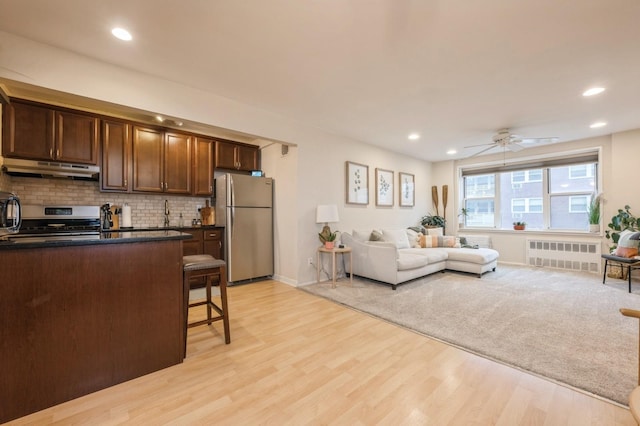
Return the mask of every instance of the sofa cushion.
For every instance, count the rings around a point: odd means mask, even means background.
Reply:
[[[403,252],[397,259],[397,267],[398,271],[414,269],[422,267],[427,265],[430,263],[428,257],[416,254],[406,253]]]
[[[403,229],[395,230],[383,229],[382,232],[384,242],[390,242],[394,244],[398,249],[403,249],[410,248],[411,246],[408,239],[406,231]]]
[[[409,254],[415,255],[419,255],[427,258],[429,264],[440,262],[447,260],[448,256],[447,250],[442,248],[432,248],[428,249],[418,248],[411,248],[409,249],[399,250],[400,255]]]
[[[448,254],[448,260],[479,264],[485,264],[497,260],[500,254],[496,250],[484,248],[473,249],[463,248],[451,248],[446,250]]]

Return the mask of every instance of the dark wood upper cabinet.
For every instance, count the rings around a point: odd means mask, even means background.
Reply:
[[[215,162],[215,167],[217,168],[246,171],[257,170],[259,167],[259,150],[257,146],[253,146],[220,141],[216,141]]]
[[[194,182],[194,188],[193,195],[200,196],[211,196],[213,192],[213,148],[214,142],[210,139],[198,137],[194,137],[194,144],[193,166]]]
[[[133,155],[132,159],[133,179],[133,183],[132,190],[142,192],[163,192],[164,188],[163,170],[164,158],[164,132],[156,129],[134,126],[133,129]]]
[[[55,159],[58,161],[63,161],[96,165],[98,162],[98,148],[99,120],[97,117],[69,112],[58,111],[55,113],[56,127],[56,136]]]
[[[168,132],[158,129],[133,126],[133,155],[132,159],[133,179],[132,191],[139,192],[162,192],[176,194],[190,195],[192,174],[191,167],[191,155],[192,137],[184,134]]]
[[[102,191],[117,191],[128,192],[130,188],[131,146],[131,125],[123,122],[108,120],[103,120],[102,125],[102,161],[100,178]]]
[[[8,157],[78,163],[98,165],[99,127],[99,119],[95,116],[55,109],[47,106],[14,100],[10,105],[5,106],[3,121],[3,155]]]
[[[165,133],[164,158],[164,191],[168,193],[189,195],[191,192],[191,181],[192,177],[191,158],[192,137],[187,135],[176,133]]]

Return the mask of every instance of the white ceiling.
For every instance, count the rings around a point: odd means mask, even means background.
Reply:
[[[640,128],[640,2],[636,0],[322,0],[290,1],[281,0],[0,0],[0,30],[186,85],[286,116],[340,135],[432,161],[470,156],[484,148],[464,149],[468,145],[488,143],[497,130],[506,126],[521,137],[557,137],[563,142]],[[127,44],[112,37],[109,30],[116,25],[128,28],[135,39]],[[608,88],[599,96],[584,99],[580,93],[593,85]],[[589,129],[591,122],[608,121],[605,128]],[[422,134],[419,141],[407,141],[410,131]],[[448,149],[458,149],[458,155],[447,156]]]

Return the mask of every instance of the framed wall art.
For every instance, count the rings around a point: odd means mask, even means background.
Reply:
[[[415,189],[414,184],[415,178],[413,174],[399,172],[399,184],[400,190],[399,205],[402,207],[410,207],[414,206],[415,200]]]
[[[394,202],[394,173],[393,171],[376,168],[375,171],[376,193],[376,206],[393,206]]]
[[[369,203],[368,184],[368,166],[348,161],[346,161],[346,171],[345,176],[346,182],[346,204],[357,204],[366,205]]]

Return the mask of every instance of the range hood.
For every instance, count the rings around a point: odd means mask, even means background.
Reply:
[[[100,170],[98,166],[79,164],[64,163],[45,161],[4,158],[2,169],[8,174],[16,176],[45,177],[58,177],[89,180],[98,180],[98,175]]]

